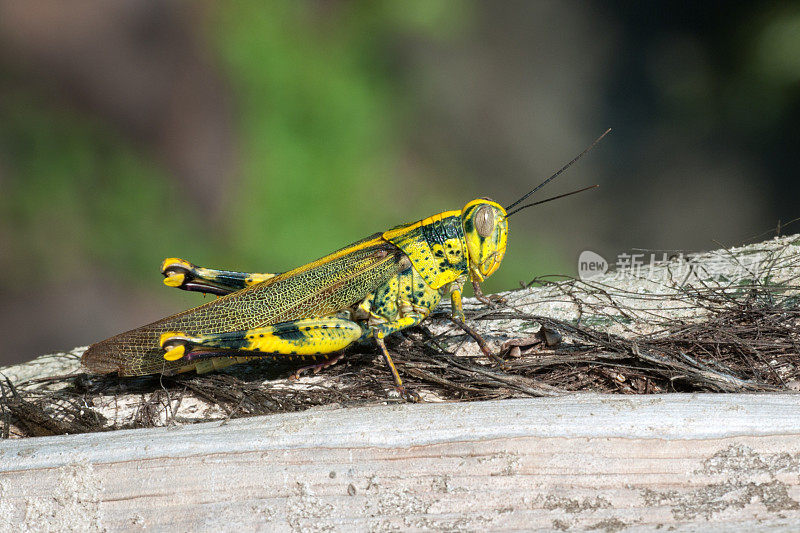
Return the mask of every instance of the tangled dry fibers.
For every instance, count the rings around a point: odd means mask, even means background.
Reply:
[[[506,360],[499,366],[481,356],[470,339],[447,319],[447,309],[440,310],[422,326],[393,337],[390,346],[403,379],[427,401],[468,401],[529,396],[550,396],[587,391],[626,394],[654,394],[676,392],[800,391],[800,237],[791,235],[744,247],[674,258],[635,276],[612,273],[595,280],[537,278],[519,290],[502,294],[494,309],[474,302],[468,308],[467,318]],[[371,345],[350,349],[342,362],[317,374],[294,381],[287,379],[297,367],[266,362],[239,365],[214,374],[146,377],[136,379],[86,375],[79,367],[81,350],[41,357],[28,365],[0,369],[0,431],[5,438],[149,427],[293,411],[327,405],[350,406],[401,400],[391,396],[391,377]]]

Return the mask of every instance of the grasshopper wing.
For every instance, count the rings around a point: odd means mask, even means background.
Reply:
[[[166,361],[159,344],[160,334],[170,331],[178,331],[191,335],[211,334],[245,330],[298,319],[325,316],[355,305],[408,264],[402,251],[376,234],[307,265],[279,275],[264,282],[227,295],[200,306],[118,335],[90,346],[82,358],[82,363],[91,371],[101,373],[118,372],[122,377],[158,373],[172,373],[193,369],[184,361]]]

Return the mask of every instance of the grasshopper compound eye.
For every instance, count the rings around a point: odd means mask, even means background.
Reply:
[[[495,220],[494,211],[490,206],[486,205],[479,208],[475,216],[475,227],[479,235],[485,238],[490,236],[494,228],[494,224]]]

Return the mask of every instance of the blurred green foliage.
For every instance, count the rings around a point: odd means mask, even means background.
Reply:
[[[412,112],[410,100],[400,93],[391,64],[393,43],[398,34],[415,31],[436,39],[459,31],[464,22],[464,6],[455,7],[454,1],[416,1],[410,5],[393,2],[340,4],[334,9],[311,10],[306,3],[272,3],[267,11],[261,2],[242,2],[221,6],[213,20],[219,48],[238,106],[241,158],[240,178],[232,205],[228,239],[238,267],[286,269],[315,258],[372,233],[431,214],[427,211],[454,208],[453,199],[445,196],[447,188],[411,192],[397,169],[403,150],[402,115]],[[404,211],[413,200],[426,199],[413,213]]]
[[[0,238],[7,253],[2,262],[6,290],[42,281],[66,280],[87,266],[115,273],[121,278],[157,282],[157,267],[164,256],[182,256],[202,265],[248,271],[282,271],[313,259],[364,236],[447,209],[457,209],[471,197],[472,177],[457,168],[451,177],[437,177],[436,183],[411,182],[398,169],[405,148],[403,118],[413,104],[393,79],[392,48],[396,35],[410,32],[429,39],[446,39],[470,25],[470,3],[417,1],[410,4],[396,2],[343,4],[328,10],[303,2],[242,2],[218,4],[207,15],[206,37],[234,97],[237,160],[235,176],[224,176],[228,195],[220,225],[209,221],[190,201],[190,197],[153,157],[103,121],[24,89],[6,88],[0,103],[0,146],[8,176],[0,201]],[[488,289],[509,288],[536,271],[536,250],[512,239],[509,261],[520,262],[512,268],[505,265]],[[480,191],[477,195],[510,197],[508,191]]]
[[[228,208],[231,217],[227,235],[234,255],[244,264],[282,270],[311,259],[385,226],[393,213],[380,204],[380,199],[396,194],[391,174],[396,154],[394,147],[397,115],[402,110],[392,98],[388,76],[375,51],[385,46],[380,37],[390,34],[389,21],[374,13],[375,20],[364,16],[333,21],[314,17],[303,3],[274,3],[269,11],[262,9],[262,3],[231,4],[219,10],[215,23],[222,56],[237,99],[241,156],[241,172],[233,203]]]
[[[0,198],[0,219],[2,223],[4,244],[3,267],[5,288],[21,288],[29,284],[55,280],[67,280],[88,262],[128,273],[152,272],[158,261],[152,254],[167,248],[175,241],[191,242],[191,213],[177,213],[177,220],[165,226],[165,213],[169,213],[172,200],[163,170],[135,148],[131,142],[99,121],[64,106],[42,104],[42,96],[13,90],[0,99],[0,143],[9,177]]]

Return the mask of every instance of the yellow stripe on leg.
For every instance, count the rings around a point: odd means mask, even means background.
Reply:
[[[266,273],[253,273],[248,276],[244,281],[247,286],[251,286],[265,281],[273,278],[278,274]]]
[[[173,347],[169,349],[165,352],[163,356],[165,360],[170,361],[174,361],[182,358],[185,353],[185,346],[181,344]]]
[[[184,282],[186,277],[184,273],[169,272],[163,280],[164,284],[170,287],[180,287]]]
[[[344,349],[362,336],[363,331],[358,324],[349,320],[335,317],[296,320],[244,331],[202,335],[187,337],[177,333],[162,335],[162,346],[174,340],[186,342],[197,348],[215,348],[267,354],[296,355],[300,356],[332,353]]]
[[[306,319],[283,323],[268,327],[250,330],[246,332],[247,345],[243,349],[268,353],[299,355],[310,355],[330,353],[344,349],[362,336],[362,330],[359,325],[349,320],[333,318],[324,318],[320,319]]]
[[[161,334],[159,340],[159,345],[166,350],[163,356],[166,361],[174,361],[183,357],[185,353],[187,338],[183,332],[169,331]]]

